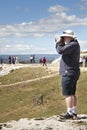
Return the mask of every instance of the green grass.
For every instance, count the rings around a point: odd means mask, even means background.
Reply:
[[[65,100],[61,93],[61,80],[60,76],[55,76],[50,78],[32,82],[33,83],[29,83],[12,86],[4,87],[0,88],[0,122],[5,122],[11,120],[17,120],[21,118],[25,118],[42,117],[48,117],[54,115],[59,114],[66,111],[66,107]],[[82,73],[78,82],[77,86],[78,109],[78,113],[87,114],[87,75],[87,71],[86,73]],[[42,105],[35,105],[32,100],[35,95],[39,95],[37,94],[43,94],[44,96],[44,104]],[[40,76],[44,75],[44,70],[42,69],[43,70],[39,70],[38,75],[39,76]],[[5,77],[10,77],[12,76],[12,73],[10,73],[9,76],[5,76],[2,78],[1,79],[4,85],[4,81]],[[29,72],[30,78],[32,78],[32,72],[30,69]],[[18,73],[20,71],[14,71],[15,75],[18,75]],[[5,82],[5,84],[8,83],[8,78],[7,78]],[[22,75],[20,75],[19,74],[20,78],[22,78]],[[26,73],[24,73],[22,74],[26,75]],[[42,75],[41,71],[43,72],[43,74]],[[24,69],[25,71],[27,70],[25,69]],[[11,82],[10,80],[9,83]],[[38,69],[40,69],[39,67]]]
[[[26,68],[24,68],[13,71],[9,74],[4,76],[5,77],[0,77],[0,82],[2,85],[7,84],[16,83],[14,82],[19,82],[27,80],[36,78],[41,77],[49,74],[48,73],[44,68],[38,67],[33,68],[35,67],[32,68],[28,67]]]
[[[83,113],[87,114],[87,72],[83,72],[85,73],[82,73],[78,82],[77,92],[78,104],[78,111],[79,113]]]

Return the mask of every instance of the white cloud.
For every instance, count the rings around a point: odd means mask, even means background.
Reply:
[[[81,8],[81,10],[85,10],[86,12],[87,8],[87,0],[81,0],[80,10]]]
[[[59,13],[64,12],[68,10],[69,9],[65,7],[60,5],[54,5],[56,6],[52,6],[47,10],[50,12],[54,12],[52,13],[58,12]]]
[[[81,12],[83,17],[85,17],[83,16],[87,17],[87,0],[81,0],[80,9]]]
[[[7,44],[6,47],[6,48],[10,48],[12,46]]]
[[[53,50],[50,50],[45,47],[38,47],[34,45],[31,45],[31,43],[28,44],[28,41],[27,43],[23,43],[25,42],[20,40],[18,42],[17,39],[19,38],[32,37],[36,38],[37,37],[41,38],[42,37],[48,36],[48,38],[57,33],[66,28],[77,26],[87,26],[87,17],[82,18],[78,17],[75,15],[68,15],[67,12],[68,8],[65,7],[60,5],[55,5],[57,6],[53,6],[48,9],[49,12],[52,12],[52,15],[48,16],[50,17],[40,19],[37,21],[31,21],[28,23],[24,22],[19,24],[5,25],[0,25],[0,53],[24,53],[44,53],[53,52]],[[81,47],[83,50],[85,46],[86,48],[87,41],[81,41]],[[87,3],[87,1],[86,0],[82,0],[83,3],[84,1],[86,5]],[[16,39],[11,41],[11,38]]]
[[[35,32],[34,37],[43,37],[44,35],[44,33],[36,33]]]
[[[48,49],[44,47],[40,46],[42,47],[34,45],[26,43],[25,43],[22,41],[13,41],[13,42],[8,40],[7,42],[4,43],[6,44],[0,43],[0,54],[28,54],[32,53],[30,54],[40,53],[45,52],[43,53],[48,53]]]
[[[77,15],[68,15],[65,13],[58,13],[54,14],[49,16],[49,17],[42,19],[39,20],[35,22],[24,23],[11,25],[0,25],[0,37],[6,37],[10,36],[21,37],[27,37],[31,36],[36,37],[43,37],[43,36],[48,34],[53,33],[60,31],[60,30],[68,27],[77,26],[86,26],[87,24],[87,18],[84,18],[82,19],[78,17],[75,16]]]
[[[29,8],[27,7],[23,8],[20,6],[16,6],[16,10],[18,13],[21,12],[28,13],[29,12]]]

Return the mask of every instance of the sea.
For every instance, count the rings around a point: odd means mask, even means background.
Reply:
[[[9,63],[9,56],[16,57],[17,57],[19,63],[30,63],[30,56],[31,58],[32,54],[27,55],[29,54],[25,55],[0,55],[0,59],[3,59],[3,63]],[[33,54],[33,55],[35,58],[35,63],[39,63],[40,59],[44,57],[45,57],[48,63],[50,63],[56,59],[60,57],[60,55],[58,54]]]

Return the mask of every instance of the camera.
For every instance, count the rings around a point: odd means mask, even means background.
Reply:
[[[57,42],[63,44],[64,42],[64,37],[56,37],[55,40],[56,44]]]
[[[64,43],[64,37],[61,37],[61,38],[60,42],[63,43]]]

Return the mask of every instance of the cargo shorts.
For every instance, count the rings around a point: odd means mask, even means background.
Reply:
[[[76,90],[76,86],[78,78],[74,76],[62,75],[62,93],[64,96],[68,96],[75,95]]]

